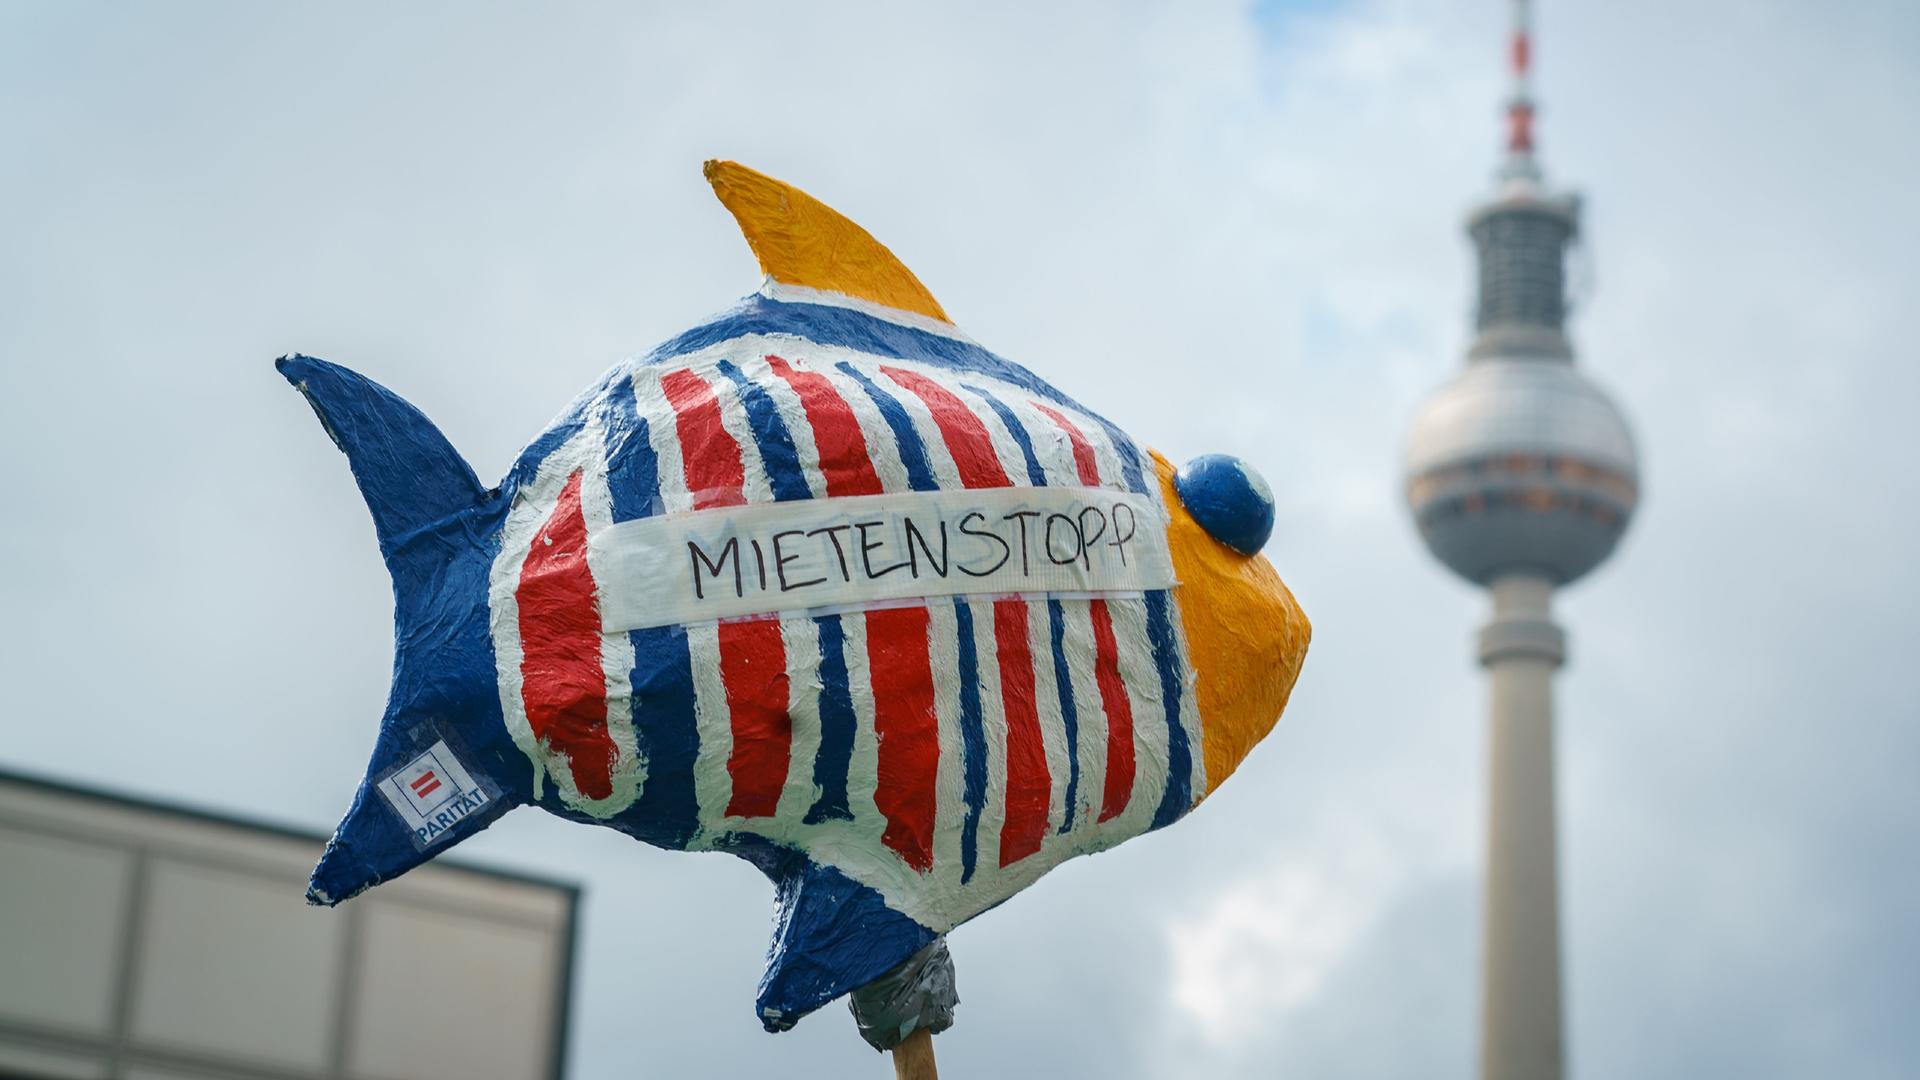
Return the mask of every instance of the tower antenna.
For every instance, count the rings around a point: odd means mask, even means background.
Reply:
[[[1501,172],[1504,178],[1540,180],[1540,172],[1534,157],[1534,132],[1535,105],[1531,88],[1532,46],[1530,0],[1511,0],[1512,25],[1509,46],[1509,63],[1512,80],[1512,91],[1507,110],[1506,160]]]

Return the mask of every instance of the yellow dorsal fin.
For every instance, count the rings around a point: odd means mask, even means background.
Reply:
[[[735,218],[765,274],[778,283],[832,292],[951,323],[939,303],[906,266],[863,228],[797,188],[730,161],[709,160],[703,171],[719,198]]]

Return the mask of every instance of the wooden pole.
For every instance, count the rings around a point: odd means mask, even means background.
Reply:
[[[933,1050],[931,1033],[925,1028],[918,1028],[908,1035],[892,1052],[896,1080],[937,1080],[938,1075]]]

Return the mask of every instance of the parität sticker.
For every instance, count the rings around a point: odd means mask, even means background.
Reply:
[[[382,794],[411,831],[415,846],[421,848],[432,846],[447,838],[455,826],[490,803],[493,796],[474,779],[442,739],[386,777],[378,786]]]

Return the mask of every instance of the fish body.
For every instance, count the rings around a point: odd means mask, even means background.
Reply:
[[[796,190],[733,164],[712,163],[708,175],[747,233],[769,280],[733,309],[606,373],[527,447],[498,488],[486,489],[426,418],[386,390],[341,367],[298,355],[278,362],[350,458],[396,583],[396,677],[366,780],[314,874],[309,899],[332,905],[436,855],[517,805],[532,805],[675,850],[725,850],[755,862],[776,884],[775,939],[755,1010],[771,1031],[889,970],[938,935],[1005,900],[1069,857],[1099,851],[1180,819],[1220,783],[1279,716],[1305,653],[1308,623],[1258,549],[1271,525],[1271,494],[1238,463],[1203,460],[1183,473],[1039,377],[965,338],[907,270],[859,228]]]

